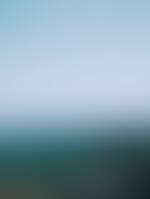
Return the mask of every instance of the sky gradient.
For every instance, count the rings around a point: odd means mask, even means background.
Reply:
[[[131,0],[122,1],[116,0],[107,0],[103,1],[95,0],[91,1],[87,0],[28,0],[24,1],[20,0],[0,0],[0,7],[0,94],[0,118],[18,119],[21,117],[32,118],[40,116],[46,117],[50,114],[53,117],[76,114],[81,116],[102,115],[111,115],[112,119],[115,115],[126,115],[150,115],[150,19],[150,2],[147,0],[139,1]]]

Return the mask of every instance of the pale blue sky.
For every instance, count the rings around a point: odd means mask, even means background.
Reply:
[[[15,115],[25,114],[36,115],[52,113],[77,112],[87,114],[104,114],[107,112],[112,115],[127,112],[139,113],[143,112],[150,113],[150,82],[149,78],[150,72],[150,4],[149,0],[128,0],[124,1],[114,0],[46,0],[0,0],[0,108],[1,110],[0,117],[11,117]]]

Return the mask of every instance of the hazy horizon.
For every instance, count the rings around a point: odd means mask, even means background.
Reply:
[[[141,1],[129,0],[122,2],[115,0],[100,1],[96,0],[92,1],[76,0],[78,1],[61,0],[55,1],[41,0],[28,0],[24,1],[14,0],[10,2],[2,0],[0,3],[1,45],[0,72],[0,120],[15,120],[19,122],[20,118],[24,120],[33,120],[37,118],[61,118],[68,117],[95,118],[98,116],[109,118],[140,117],[146,119],[150,117],[150,81],[149,77],[150,71],[149,67],[150,63],[150,58],[149,54],[150,46],[150,16],[149,12],[150,4],[148,1]]]

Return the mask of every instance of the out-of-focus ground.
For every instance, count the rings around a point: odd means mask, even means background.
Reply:
[[[150,142],[148,134],[150,130],[149,128],[116,128],[107,128],[107,130],[112,131],[121,132],[118,134],[113,134],[113,136],[103,136],[101,132],[106,130],[106,129],[96,128],[86,128],[88,129],[79,128],[74,131],[78,136],[63,139],[62,137],[57,140],[51,137],[46,137],[42,140],[26,139],[3,141],[1,139],[0,152],[0,198],[30,199],[89,199],[141,199],[150,197]],[[79,129],[89,131],[90,133],[88,137],[82,136],[80,137]],[[40,128],[38,130],[44,133],[45,129]],[[47,132],[53,131],[47,128]]]

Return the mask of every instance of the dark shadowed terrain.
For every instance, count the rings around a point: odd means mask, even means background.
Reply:
[[[137,199],[150,198],[150,140],[149,138],[150,128],[136,125],[138,126],[105,127],[95,127],[65,128],[61,128],[37,127],[9,129],[6,131],[18,131],[27,132],[30,136],[34,130],[41,134],[43,133],[42,137],[34,136],[12,137],[12,139],[1,138],[0,153],[0,198],[30,199],[49,199],[108,199]],[[68,132],[75,131],[71,136],[52,136],[52,130],[54,135],[60,131]],[[86,131],[86,134],[82,135],[82,131]],[[7,129],[0,129],[4,132]]]

